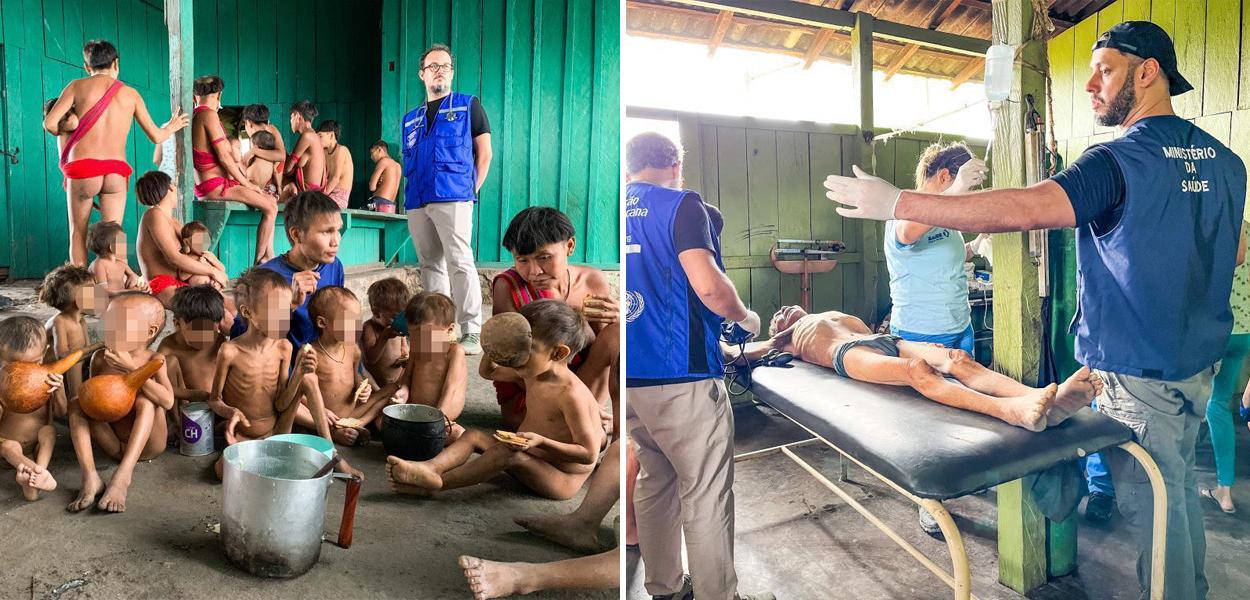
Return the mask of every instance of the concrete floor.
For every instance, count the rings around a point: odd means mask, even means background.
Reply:
[[[292,580],[261,580],[235,568],[226,561],[211,527],[220,519],[221,488],[211,473],[214,457],[184,457],[173,451],[137,467],[124,514],[107,514],[92,510],[76,515],[63,511],[79,489],[80,478],[67,430],[60,423],[56,448],[50,467],[60,486],[33,504],[23,501],[7,463],[0,466],[0,598],[52,598],[54,589],[78,578],[87,583],[58,596],[63,599],[272,598],[471,598],[456,559],[462,553],[498,561],[544,562],[576,557],[576,553],[530,535],[511,521],[514,516],[533,513],[568,513],[576,507],[582,495],[563,503],[535,498],[505,476],[478,488],[449,492],[432,501],[394,495],[385,484],[385,454],[379,441],[365,448],[344,449],[344,456],[367,475],[357,509],[354,546],[348,551],[324,543],[319,563],[309,573]],[[499,419],[491,384],[471,375],[467,405],[460,423],[493,430]],[[0,318],[22,313],[44,319],[51,313],[25,301],[27,296],[3,285],[0,293],[20,299],[17,307],[0,312]],[[329,492],[325,532],[337,532],[345,486],[337,484]],[[538,593],[533,598],[618,598],[619,590],[592,592]],[[116,467],[110,459],[97,457],[102,477],[107,481]],[[604,520],[600,539],[611,540],[615,510]],[[477,373],[478,357],[470,357],[470,373]]]
[[[864,518],[781,454],[740,463],[736,467],[736,564],[742,593],[771,591],[781,600],[853,599],[858,600],[902,600],[951,598],[950,590]],[[1108,527],[1094,527],[1080,520],[1078,547],[1078,573],[1053,581],[1026,597],[1049,600],[1129,600],[1138,598],[1132,546],[1122,519],[1117,514]],[[1244,483],[1250,475],[1250,431],[1238,428],[1238,485],[1233,488],[1241,513],[1228,517],[1211,506],[1206,510],[1207,564],[1211,600],[1230,600],[1250,595],[1250,571],[1243,566],[1250,551],[1250,485]],[[1024,597],[997,583],[996,519],[995,493],[946,502],[962,532],[972,568],[973,593],[981,599],[1016,599]],[[938,564],[950,568],[946,544],[928,537],[918,529],[916,506],[853,464],[849,475],[853,483],[843,488]],[[767,407],[746,405],[735,409],[738,453],[805,439],[808,435]],[[823,445],[800,448],[797,453],[835,481],[838,470],[837,454]],[[642,585],[644,570],[636,550],[626,552],[627,599],[649,599]],[[1215,483],[1209,439],[1199,444],[1199,481],[1203,486]]]

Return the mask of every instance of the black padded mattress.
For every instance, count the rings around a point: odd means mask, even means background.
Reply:
[[[948,407],[925,398],[911,388],[870,384],[843,378],[822,367],[795,361],[792,368],[756,368],[753,373],[753,392],[761,400],[918,497],[937,499],[954,498],[1010,481],[1080,456],[1078,451],[1090,453],[1131,440],[1131,430],[1115,420],[1092,411],[1082,411],[1059,426],[1036,434],[981,414]]]

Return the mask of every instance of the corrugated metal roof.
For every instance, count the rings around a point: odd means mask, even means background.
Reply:
[[[850,37],[846,31],[828,30],[750,15],[732,13],[670,0],[628,0],[626,4],[627,33],[631,35],[684,41],[708,45],[712,52],[717,47],[729,47],[795,56],[809,61],[824,60],[846,64],[850,62]],[[799,2],[854,12],[868,12],[878,19],[953,34],[989,40],[992,32],[990,0],[775,0],[779,2]],[[982,80],[983,60],[962,54],[878,39],[874,43],[874,65],[882,70],[951,79],[956,86],[966,80]],[[1050,13],[1058,33],[1109,4],[1114,0],[1052,0]]]

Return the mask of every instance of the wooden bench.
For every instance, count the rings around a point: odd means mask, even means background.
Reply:
[[[342,238],[339,249],[339,257],[345,266],[379,263],[389,266],[399,259],[402,250],[410,244],[406,217],[402,215],[346,208],[342,211],[343,221]],[[210,201],[194,201],[192,209],[193,218],[208,226],[211,242],[210,250],[225,264],[228,276],[234,279],[251,266],[255,252],[256,232],[261,217],[258,211],[234,202]],[[283,215],[279,212],[275,228],[274,245],[277,255],[288,251],[291,245],[285,234]]]

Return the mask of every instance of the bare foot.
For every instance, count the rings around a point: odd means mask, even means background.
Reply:
[[[1031,431],[1039,432],[1045,429],[1047,424],[1047,414],[1053,405],[1057,391],[1057,384],[1051,384],[1045,388],[1037,390],[1032,394],[1025,396],[1010,398],[999,398],[1004,413],[1003,420],[1010,424],[1025,428]]]
[[[483,560],[479,558],[467,556],[459,556],[459,563],[464,573],[466,580],[474,595],[474,600],[484,600],[528,593],[535,590],[526,589],[522,581],[522,574],[517,567],[522,566],[518,563],[502,563]]]
[[[1065,381],[1059,385],[1055,400],[1047,416],[1047,426],[1055,426],[1070,417],[1082,408],[1089,406],[1094,398],[1101,393],[1103,386],[1102,380],[1087,367],[1083,366]]]
[[[39,491],[53,491],[57,486],[57,482],[45,468],[37,465],[33,468],[25,465],[20,465],[17,471],[16,480],[22,488],[25,499],[29,501],[37,500]]]
[[[93,505],[100,494],[103,487],[103,483],[97,472],[92,471],[85,476],[82,487],[77,498],[67,506],[66,510],[70,512],[80,512],[88,508]]]
[[[120,478],[115,475],[110,482],[105,494],[101,498],[97,504],[100,509],[109,512],[119,513],[125,511],[125,504],[129,486],[131,482],[128,478]]]
[[[513,519],[516,523],[535,535],[566,547],[590,554],[600,552],[601,548],[598,539],[598,526],[594,523],[589,523],[576,519],[571,515],[524,515]]]
[[[440,474],[423,462],[407,461],[394,456],[388,456],[386,470],[388,480],[394,484],[404,484],[428,490],[437,490],[442,488],[442,480]]]

